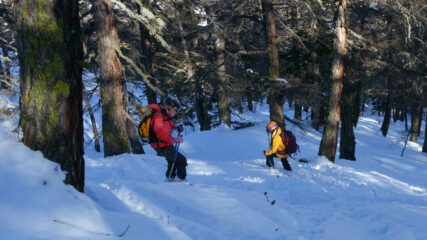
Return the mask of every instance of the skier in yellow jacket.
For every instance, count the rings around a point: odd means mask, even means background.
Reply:
[[[292,170],[288,161],[287,158],[290,155],[285,153],[286,146],[284,144],[281,135],[282,130],[278,125],[276,122],[272,121],[268,123],[267,127],[267,131],[271,133],[271,148],[267,151],[263,151],[265,156],[266,156],[266,165],[269,167],[273,167],[274,169],[274,161],[273,157],[275,157],[280,158],[283,166],[285,170],[292,171]]]

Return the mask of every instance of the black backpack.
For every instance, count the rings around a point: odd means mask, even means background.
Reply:
[[[279,154],[286,155],[295,153],[298,149],[299,151],[299,146],[296,142],[296,138],[291,131],[289,131],[285,130],[281,132],[281,137],[284,144],[286,148],[284,151],[279,152]]]

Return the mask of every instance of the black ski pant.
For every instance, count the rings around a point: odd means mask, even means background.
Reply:
[[[167,146],[156,149],[158,157],[159,156],[163,156],[167,160],[168,166],[167,170],[165,174],[168,179],[170,175],[172,179],[176,176],[182,180],[186,179],[186,172],[187,160],[185,156],[178,152],[177,155],[175,149],[173,145],[169,145],[171,146]],[[175,165],[173,163],[175,155],[176,153]],[[173,169],[172,170],[172,165],[174,165]]]
[[[269,167],[274,167],[274,161],[273,157],[277,155],[275,154],[271,154],[273,155],[267,155],[266,158],[266,165]],[[285,170],[292,171],[291,167],[287,159],[288,158],[280,158],[283,166]]]

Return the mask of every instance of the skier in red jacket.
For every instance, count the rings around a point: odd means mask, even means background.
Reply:
[[[168,165],[166,173],[166,177],[171,179],[172,181],[177,175],[180,180],[186,180],[186,172],[187,160],[185,156],[180,153],[176,153],[176,150],[174,146],[175,143],[183,143],[184,141],[181,136],[175,137],[175,138],[171,136],[171,131],[176,129],[179,133],[183,131],[183,126],[177,126],[172,122],[171,117],[177,112],[180,107],[180,103],[179,100],[172,96],[167,96],[162,104],[152,104],[148,106],[156,112],[152,117],[150,124],[150,128],[149,141],[153,149],[156,150],[158,156],[164,156],[167,161]],[[173,163],[175,159],[175,163]]]

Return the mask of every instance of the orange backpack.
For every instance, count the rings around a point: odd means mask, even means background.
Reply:
[[[155,111],[147,106],[142,106],[139,111],[139,115],[141,120],[138,126],[138,132],[143,142],[149,142],[150,129],[150,125],[151,119]]]

